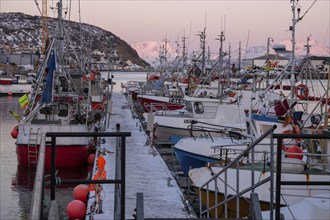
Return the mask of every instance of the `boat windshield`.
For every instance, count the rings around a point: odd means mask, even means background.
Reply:
[[[194,109],[196,114],[203,114],[204,112],[203,103],[201,102],[195,102],[194,105]]]

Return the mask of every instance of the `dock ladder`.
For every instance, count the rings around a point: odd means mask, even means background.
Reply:
[[[40,129],[39,127],[35,133],[33,130],[33,128],[30,128],[29,134],[28,145],[28,164],[29,170],[33,164],[33,166],[35,166],[37,165],[38,157],[38,144],[40,144],[40,140],[41,134]]]

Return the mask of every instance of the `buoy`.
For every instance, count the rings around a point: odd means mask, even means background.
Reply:
[[[85,217],[86,210],[86,206],[82,201],[78,200],[73,200],[67,205],[67,209],[66,210],[68,215],[70,219],[83,219],[84,215]]]
[[[293,146],[291,147],[287,150],[285,155],[286,155],[287,158],[294,158],[302,160],[303,158],[303,152],[301,148],[297,146]]]
[[[89,165],[93,165],[95,160],[95,154],[89,154],[87,158],[87,161]]]
[[[13,92],[8,92],[8,94],[7,92],[8,96],[12,96],[13,94]]]
[[[73,191],[73,195],[74,199],[79,200],[83,202],[86,202],[87,201],[88,191],[89,193],[89,188],[88,186],[83,184],[80,184],[76,186]]]
[[[11,134],[12,138],[16,139],[18,135],[18,126],[15,126],[11,132]]]

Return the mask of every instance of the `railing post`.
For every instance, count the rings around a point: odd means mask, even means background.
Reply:
[[[126,179],[125,175],[126,169],[125,165],[126,163],[126,143],[125,138],[123,135],[121,138],[121,196],[121,219],[124,220],[125,220],[125,195]]]
[[[256,193],[251,193],[250,196],[250,213],[251,211],[250,216],[251,214],[250,219],[255,220],[262,220],[262,217],[260,203],[258,196],[258,194]]]
[[[119,184],[115,184],[114,207],[114,218],[115,220],[119,220],[120,218],[121,203],[120,202],[121,191],[121,187]],[[115,171],[115,179],[121,179],[121,150],[120,143],[121,141],[119,137],[117,138],[116,139],[116,156],[115,164],[116,162]],[[120,132],[120,124],[116,124],[116,132]]]
[[[273,130],[270,134],[270,220],[273,220],[274,218],[274,141],[273,136],[274,132]]]
[[[143,193],[137,193],[136,202],[136,220],[143,220],[144,218],[144,200]]]
[[[55,194],[56,178],[55,174],[56,170],[56,136],[51,136],[51,201],[54,200],[55,200]]]
[[[276,220],[280,220],[280,214],[281,192],[281,171],[282,153],[282,143],[283,139],[282,138],[278,138],[277,141],[277,148],[276,167],[276,191],[275,214],[275,218]]]

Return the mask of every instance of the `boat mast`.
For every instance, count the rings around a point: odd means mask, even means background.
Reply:
[[[167,38],[165,38],[164,45],[164,59],[165,67],[164,65],[165,70],[163,71],[165,71],[165,75],[167,75],[167,51],[168,53],[167,44],[168,43]]]
[[[221,96],[222,91],[221,78],[222,65],[223,57],[222,51],[223,49],[223,43],[225,40],[224,32],[222,30],[220,35],[217,35],[220,37],[215,39],[220,41],[219,54],[218,60],[219,70],[218,88],[218,91],[217,98],[220,98]],[[220,103],[222,103],[222,99],[220,99]]]
[[[230,83],[231,69],[230,70],[231,62],[231,45],[229,42],[228,54],[227,69],[227,73],[228,71],[227,76],[227,85],[228,89],[230,87]]]
[[[308,86],[307,84],[308,82],[308,78],[310,75],[310,68],[312,67],[310,63],[310,56],[309,58],[310,49],[311,45],[309,45],[310,37],[311,35],[307,37],[307,44],[303,46],[306,47],[306,71],[307,69],[305,76],[305,85]]]
[[[186,41],[187,37],[185,37],[185,33],[183,38],[182,36],[182,44],[183,42],[182,51],[183,66],[183,69],[185,69],[187,58],[186,45]]]
[[[58,16],[58,23],[56,36],[57,44],[56,44],[58,56],[60,59],[63,59],[64,41],[63,43],[64,37],[63,31],[62,16],[62,0],[59,0],[58,4],[57,2]],[[64,60],[60,60],[62,61]]]
[[[238,69],[240,73],[241,67],[241,41],[239,41],[239,49],[238,62]]]
[[[299,17],[297,20],[296,15],[296,9],[298,0],[291,0],[292,4],[291,9],[292,7],[292,26],[290,26],[290,31],[292,31],[292,43],[291,62],[291,74],[290,83],[291,87],[290,96],[290,105],[293,104],[294,100],[294,95],[295,77],[295,28],[296,24],[299,20]],[[300,8],[298,8],[298,13],[300,12]]]
[[[270,65],[269,55],[270,47],[270,42],[273,42],[274,41],[273,38],[269,37],[267,39],[267,49],[266,60],[266,64],[267,66]],[[269,68],[267,68],[266,83],[266,88],[270,87],[269,86]]]
[[[201,76],[205,76],[205,49],[206,51],[205,47],[206,41],[205,43],[206,35],[206,26],[202,32],[201,31],[199,35],[200,37],[200,41],[202,52],[202,59]]]

